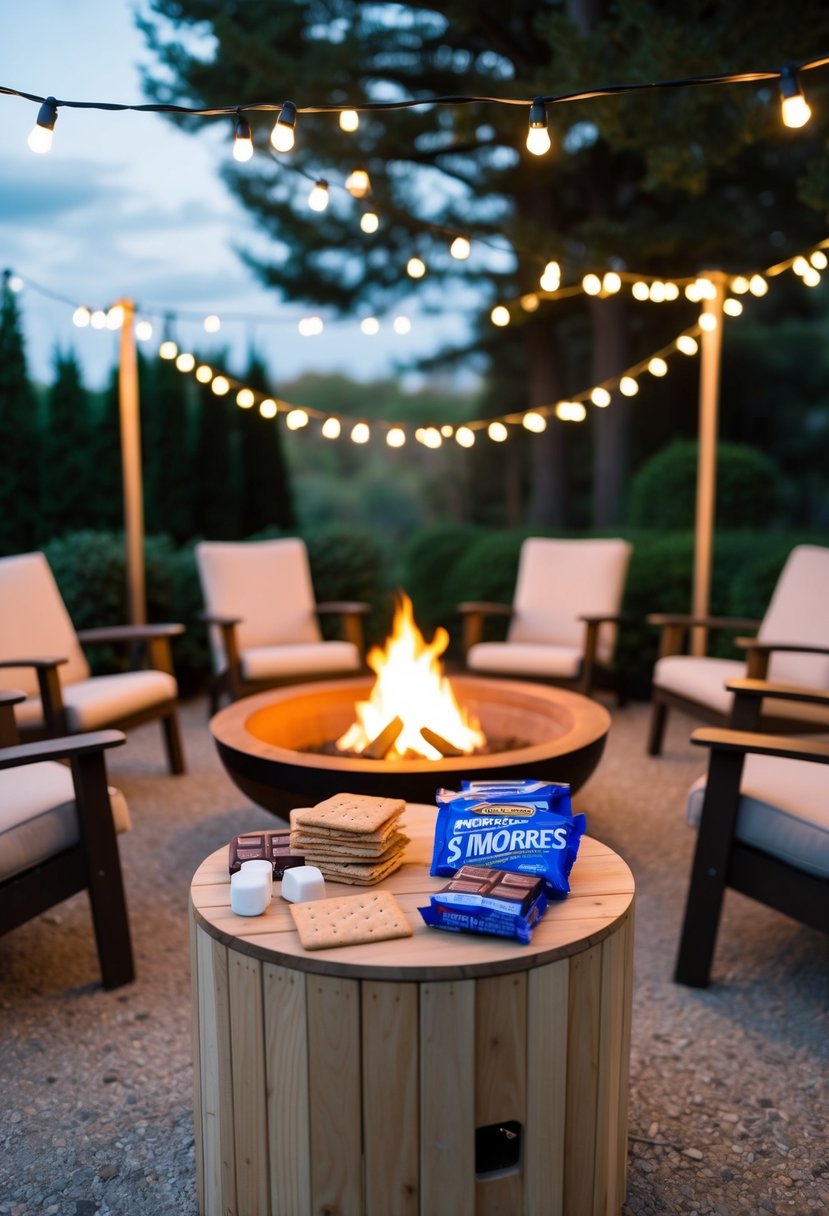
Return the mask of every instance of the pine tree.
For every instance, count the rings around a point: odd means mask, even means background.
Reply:
[[[196,405],[196,419],[194,525],[197,534],[208,539],[233,539],[239,536],[239,490],[237,454],[239,438],[235,432],[235,405],[226,397],[214,395],[209,386],[192,381]]]
[[[188,413],[188,382],[171,361],[157,358],[152,363],[140,358],[139,367],[146,528],[148,532],[166,533],[180,543],[195,535],[194,516],[196,489],[194,475],[194,452]]]
[[[90,459],[89,397],[82,381],[81,371],[74,350],[63,354],[56,350],[54,363],[55,377],[47,399],[46,420],[42,442],[42,487],[41,537],[43,541],[98,524],[97,506],[90,493],[93,477]]]
[[[15,296],[9,285],[9,272],[4,272],[0,305],[0,474],[0,553],[6,554],[31,550],[37,542],[39,510],[39,441],[36,398],[28,379],[21,319]]]
[[[90,504],[93,515],[93,526],[102,530],[124,528],[124,511],[119,402],[119,382],[118,367],[112,369],[108,385],[104,392],[96,395],[92,402],[89,451],[91,456],[90,493]]]

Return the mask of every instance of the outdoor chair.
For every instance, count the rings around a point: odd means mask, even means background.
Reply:
[[[792,706],[814,703],[829,707],[829,692],[745,678],[729,682],[729,690],[735,697],[734,717],[744,728],[701,728],[692,733],[692,742],[710,748],[709,772],[690,789],[688,820],[699,828],[675,973],[676,981],[694,987],[707,987],[725,890],[728,886],[809,926],[829,932],[829,742],[757,733],[752,726],[759,716],[762,698],[771,695]]]
[[[201,542],[195,546],[196,561],[206,608],[203,616],[208,625],[214,674],[211,686],[211,707],[215,711],[223,694],[233,701],[258,691],[289,683],[358,674],[363,665],[363,619],[370,606],[356,602],[315,603],[308,553],[304,542],[294,537],[250,542]],[[343,640],[323,640],[318,617],[323,614],[339,615]]]
[[[660,755],[669,708],[678,708],[706,722],[722,726],[728,722],[733,700],[726,683],[744,677],[829,689],[829,548],[804,544],[792,550],[781,572],[763,620],[659,614],[648,617],[650,623],[661,626],[660,655],[653,673],[652,712],[648,744],[649,754]],[[764,705],[759,728],[770,733],[799,733],[829,730],[829,713],[826,706],[797,702],[786,705],[772,700]],[[747,650],[747,661],[682,654],[691,627],[757,629],[756,638],[738,639],[734,645]]]
[[[473,673],[552,682],[574,688],[589,696],[598,684],[614,688],[621,702],[624,689],[612,664],[619,624],[623,621],[620,612],[632,546],[622,539],[564,539],[528,538],[521,547],[516,585],[512,605],[468,601],[457,606],[463,621],[463,651],[466,668]],[[490,615],[510,618],[506,641],[483,641],[485,621]]]
[[[51,738],[105,728],[129,729],[145,721],[161,719],[169,768],[175,774],[183,773],[185,766],[177,715],[178,689],[172,666],[170,638],[184,632],[182,624],[104,627],[76,632],[44,553],[37,552],[0,559],[0,683],[6,687],[20,688],[27,698],[14,710],[21,738]],[[131,648],[135,664],[144,659],[149,666],[114,674],[93,676],[81,644],[121,645]]]
[[[116,835],[130,827],[128,807],[121,793],[107,785],[104,750],[125,743],[123,732],[111,730],[91,732],[78,736],[19,745],[13,706],[25,700],[23,691],[0,691],[0,934],[4,934],[84,889],[88,892],[104,988],[116,988],[134,979],[133,959]]]

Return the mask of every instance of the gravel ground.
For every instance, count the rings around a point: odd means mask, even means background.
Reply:
[[[190,772],[180,779],[166,776],[158,726],[134,730],[126,746],[110,754],[110,776],[128,796],[135,829],[120,839],[138,973],[136,983],[111,993],[101,991],[85,896],[77,896],[0,940],[0,1215],[51,1213],[69,1216],[192,1216],[196,1214],[186,899],[191,875],[203,857],[240,831],[274,823],[230,784],[214,752],[204,703],[196,700],[182,710]],[[691,722],[675,714],[663,760],[645,758],[646,705],[617,711],[601,767],[576,799],[592,833],[622,853],[637,879],[637,937],[630,1095],[630,1171],[624,1216],[785,1214],[812,1216],[829,1211],[829,1069],[829,939],[732,893],[728,894],[715,967],[715,983],[705,992],[675,986],[670,978],[694,836],[682,818],[686,786],[704,769],[704,755],[687,743]]]

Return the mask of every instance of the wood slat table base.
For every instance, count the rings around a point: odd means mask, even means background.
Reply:
[[[625,1195],[634,884],[626,864],[604,845],[585,837],[566,902],[552,905],[528,946],[428,930],[415,909],[444,882],[427,876],[435,808],[408,807],[409,861],[383,885],[395,891],[415,930],[413,939],[310,953],[300,948],[286,905],[278,897],[263,918],[240,918],[230,913],[226,850],[216,851],[198,870],[192,885],[196,1156],[201,1212],[209,1216],[617,1216]],[[475,1129],[502,1124],[519,1124],[520,1159],[510,1168],[476,1174]],[[331,894],[356,890],[329,884]]]

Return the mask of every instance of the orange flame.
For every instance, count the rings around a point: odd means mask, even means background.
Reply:
[[[411,600],[403,593],[398,600],[391,633],[383,649],[375,647],[368,653],[366,661],[377,677],[370,693],[370,700],[356,703],[357,720],[336,743],[337,749],[362,752],[396,716],[403,722],[403,728],[387,758],[410,756],[439,759],[442,754],[422,737],[420,727],[427,727],[466,754],[485,744],[485,738],[478,726],[458,705],[448,680],[443,676],[440,661],[449,641],[448,632],[439,626],[431,642],[427,644],[414,621]]]

